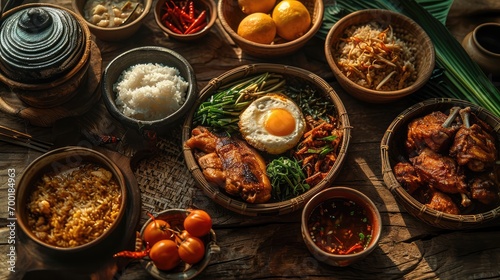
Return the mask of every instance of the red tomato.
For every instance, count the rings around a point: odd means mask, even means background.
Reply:
[[[212,220],[208,213],[202,210],[191,210],[189,215],[185,219],[183,224],[185,229],[189,232],[190,235],[197,237],[201,237],[209,233],[212,226]]]
[[[169,270],[175,268],[179,263],[181,259],[180,258],[177,246],[175,242],[169,239],[161,240],[155,243],[151,248],[149,255],[150,258],[153,262],[156,267],[161,270]]]
[[[143,235],[143,240],[148,243],[151,247],[152,246],[156,243],[161,240],[168,239],[174,239],[174,235],[172,231],[169,230],[170,226],[171,225],[167,222],[163,220],[159,220],[153,219],[146,227],[144,230]]]
[[[180,244],[178,250],[179,255],[181,259],[185,262],[189,264],[194,264],[200,261],[204,257],[205,251],[205,246],[202,240],[196,237],[188,236]]]

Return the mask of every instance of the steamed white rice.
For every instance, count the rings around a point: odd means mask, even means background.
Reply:
[[[148,121],[161,119],[173,113],[179,109],[185,101],[188,84],[181,76],[178,69],[155,63],[147,63],[134,65],[122,73],[118,83],[114,85],[116,94],[116,98],[115,102],[117,106],[126,116],[137,119]]]

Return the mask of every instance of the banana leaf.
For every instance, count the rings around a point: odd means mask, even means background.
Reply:
[[[354,11],[365,9],[385,9],[399,12],[411,18],[425,30],[434,44],[436,53],[436,65],[430,81],[414,97],[418,99],[425,99],[433,97],[445,97],[456,98],[469,101],[486,109],[500,117],[500,91],[479,67],[468,55],[461,45],[453,36],[445,26],[446,19],[453,0],[361,0],[357,1],[347,0],[326,0],[323,23],[317,34],[319,38],[325,39],[330,29],[340,18]]]

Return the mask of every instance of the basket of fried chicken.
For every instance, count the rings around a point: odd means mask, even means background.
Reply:
[[[260,63],[241,66],[228,71],[213,79],[200,91],[199,98],[184,122],[182,137],[184,156],[187,166],[198,185],[211,199],[228,209],[241,214],[250,216],[286,214],[302,208],[311,197],[332,183],[342,167],[348,147],[351,129],[346,111],[342,102],[332,87],[320,77],[304,69],[280,64]]]
[[[499,225],[500,207],[500,160],[499,156],[500,118],[488,111],[467,101],[445,98],[437,98],[421,102],[405,110],[391,123],[382,140],[381,145],[382,170],[385,184],[409,213],[430,225],[445,229],[468,229]]]

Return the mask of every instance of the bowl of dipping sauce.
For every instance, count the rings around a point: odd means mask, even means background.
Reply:
[[[379,212],[374,203],[366,195],[359,191],[348,187],[333,187],[324,190],[315,195],[305,206],[302,213],[301,222],[301,230],[304,241],[308,249],[315,258],[320,261],[333,266],[347,266],[366,257],[376,248],[380,237],[382,226],[381,217]]]

